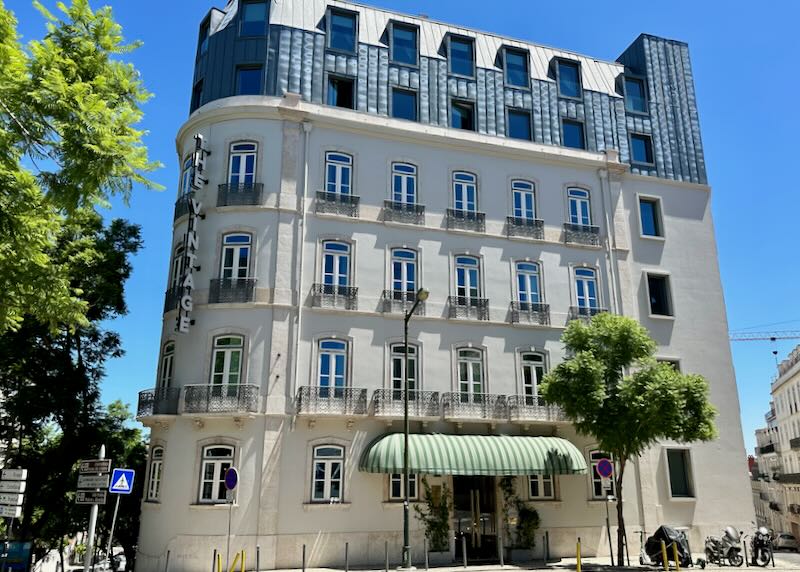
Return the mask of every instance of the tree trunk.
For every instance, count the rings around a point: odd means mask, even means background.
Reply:
[[[624,553],[626,541],[625,534],[625,528],[623,512],[623,479],[626,460],[625,457],[619,457],[618,471],[616,477],[616,491],[617,501],[616,505],[618,525],[617,560],[618,566],[625,566]]]

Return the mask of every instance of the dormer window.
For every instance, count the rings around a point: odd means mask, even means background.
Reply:
[[[266,36],[267,11],[267,5],[265,1],[261,0],[248,0],[242,4],[242,10],[240,32],[240,36]]]
[[[344,52],[355,53],[358,33],[358,28],[357,13],[334,9],[329,9],[327,21],[328,23],[328,48]]]
[[[392,63],[402,64],[415,66],[418,65],[418,28],[412,25],[396,22],[392,22],[390,28],[390,59]]]
[[[648,113],[645,84],[644,79],[632,77],[625,77],[624,86],[625,106],[627,111],[637,113]]]
[[[448,39],[448,51],[449,73],[467,77],[474,77],[475,73],[475,61],[474,40],[471,38],[450,35]]]
[[[207,52],[208,48],[209,36],[210,30],[209,26],[209,22],[207,19],[201,26],[198,41],[198,56],[202,56]]]
[[[560,97],[575,98],[582,98],[582,93],[580,63],[567,60],[557,60],[556,69],[558,89],[558,93]]]
[[[506,85],[515,87],[528,88],[530,85],[529,63],[528,52],[523,50],[510,48],[504,48],[504,63],[505,81]]]

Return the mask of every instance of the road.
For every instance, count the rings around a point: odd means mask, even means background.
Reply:
[[[800,570],[800,554],[795,552],[779,551],[775,553],[775,558],[777,568]]]

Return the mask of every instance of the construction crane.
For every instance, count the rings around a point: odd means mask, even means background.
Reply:
[[[729,337],[730,341],[735,342],[760,341],[768,341],[773,342],[779,340],[783,340],[800,339],[800,330],[788,330],[786,331],[758,332],[737,331],[739,332],[730,332]]]

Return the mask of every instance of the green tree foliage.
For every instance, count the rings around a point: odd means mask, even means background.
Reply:
[[[667,439],[681,442],[708,441],[716,436],[714,421],[717,412],[709,402],[709,385],[702,376],[682,374],[669,364],[658,362],[653,358],[656,346],[645,328],[630,318],[604,313],[596,316],[588,323],[577,320],[570,323],[562,338],[569,357],[544,377],[541,393],[546,400],[561,407],[580,433],[593,436],[602,450],[613,455],[616,466],[615,482],[617,498],[618,532],[618,563],[623,566],[623,545],[625,530],[623,515],[623,478],[628,460],[639,456],[657,441]]]
[[[46,37],[23,48],[16,31],[16,19],[0,0],[0,179],[0,309],[0,333],[20,327],[27,313],[51,327],[86,325],[88,305],[81,290],[72,286],[63,266],[50,255],[61,230],[77,212],[106,204],[116,194],[127,200],[134,184],[156,187],[143,175],[159,166],[149,160],[142,139],[144,132],[135,128],[143,116],[140,107],[149,97],[134,67],[117,58],[136,48],[137,44],[126,45],[109,7],[93,11],[86,0],[73,0],[71,5],[58,4],[64,18],[60,19],[35,2],[48,23]]]

